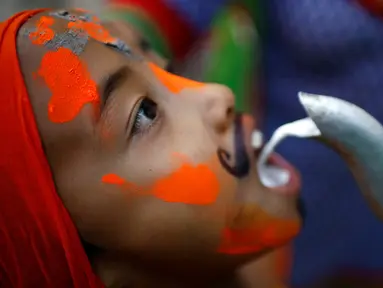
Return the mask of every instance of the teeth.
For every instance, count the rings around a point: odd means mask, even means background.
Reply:
[[[271,138],[267,143],[261,153],[258,163],[259,166],[264,166],[267,160],[273,152],[276,146],[284,139],[290,136],[293,136],[303,138],[307,138],[321,135],[321,133],[313,121],[309,118],[304,118],[281,126],[275,131]]]
[[[279,167],[274,166],[270,165],[264,165],[259,171],[261,181],[265,186],[270,187],[276,187],[285,185],[289,180],[289,174],[286,170]],[[258,130],[254,130],[251,137],[251,144],[254,149],[260,149],[264,143],[263,138],[263,133]]]
[[[263,136],[262,132],[258,130],[254,130],[251,137],[251,144],[254,149],[258,149],[262,147],[263,143]]]
[[[257,164],[260,177],[263,184],[268,187],[275,187],[282,186],[288,183],[290,177],[289,172],[281,168],[273,166],[267,165],[266,163],[271,154],[273,153],[275,148],[281,141],[287,137],[292,136],[303,138],[308,138],[322,135],[321,133],[313,121],[309,118],[304,118],[281,126],[275,131],[271,138],[266,144],[262,151]]]
[[[263,185],[270,188],[283,186],[287,184],[290,178],[289,172],[286,170],[275,166],[269,165],[264,165],[259,171],[259,173],[260,179]]]
[[[264,165],[259,172],[261,181],[265,186],[270,187],[276,187],[281,186],[285,184],[289,181],[289,175],[288,171],[278,167],[269,165]],[[254,130],[251,137],[251,144],[254,149],[260,149],[263,144],[263,133],[258,130]]]

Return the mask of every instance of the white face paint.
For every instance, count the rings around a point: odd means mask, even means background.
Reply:
[[[282,186],[287,184],[290,178],[289,172],[279,167],[267,164],[267,161],[271,155],[274,151],[276,147],[281,141],[287,137],[292,136],[302,138],[309,138],[322,135],[318,128],[313,121],[309,118],[305,118],[289,123],[285,124],[279,127],[273,134],[270,140],[266,144],[263,149],[260,155],[257,165],[259,175],[261,181],[265,186],[270,187],[277,187]]]

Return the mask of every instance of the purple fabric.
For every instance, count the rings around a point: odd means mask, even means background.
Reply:
[[[265,130],[268,137],[279,125],[305,116],[296,96],[298,91],[331,95],[346,99],[364,108],[383,122],[383,20],[372,17],[352,0],[264,0],[269,27],[268,38],[264,41],[267,97]],[[294,285],[304,286],[319,278],[333,274],[345,267],[372,269],[383,269],[383,225],[373,216],[359,192],[350,174],[338,156],[326,148],[316,143],[291,139],[280,145],[279,152],[291,161],[301,170],[304,182],[303,197],[308,213],[304,230],[295,242],[296,253],[292,281]],[[166,0],[179,10],[200,31],[207,28],[212,17],[225,0]]]

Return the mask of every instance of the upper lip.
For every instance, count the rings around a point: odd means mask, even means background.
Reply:
[[[256,161],[258,160],[261,149],[253,148],[252,141],[252,136],[254,132],[254,120],[250,115],[242,114],[236,114],[233,125],[234,129],[234,146],[232,154],[223,149],[218,149],[218,156],[219,160],[226,171],[238,179],[244,178],[251,174],[258,177],[258,181],[260,179],[259,173],[254,173],[257,168]],[[270,190],[274,190],[283,194],[296,194],[300,187],[300,179],[299,174],[293,166],[286,161],[280,156],[274,153],[268,162],[273,165],[277,166],[288,171],[291,177],[289,182],[278,187],[265,187]]]
[[[232,153],[230,153],[226,150],[221,148],[218,149],[218,157],[220,162],[227,172],[239,179],[246,177],[249,173],[254,162],[254,158],[251,152],[252,151],[251,144],[251,134],[253,130],[253,125],[252,121],[248,121],[243,114],[236,114],[234,119],[233,128],[234,143]]]

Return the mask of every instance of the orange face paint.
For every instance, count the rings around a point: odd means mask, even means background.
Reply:
[[[107,184],[120,185],[124,185],[126,181],[122,178],[115,174],[107,174],[102,177],[102,182]]]
[[[167,202],[179,202],[189,204],[205,205],[215,202],[219,192],[219,184],[216,174],[205,164],[200,164],[196,166],[193,166],[189,164],[184,164],[176,171],[166,177],[157,181],[152,188],[153,195]]]
[[[220,253],[227,254],[241,254],[256,253],[268,248],[273,248],[285,244],[299,233],[300,227],[300,222],[296,220],[288,220],[276,218],[270,215],[258,207],[253,216],[253,223],[251,223],[246,227],[225,227],[222,233],[222,240],[217,251]]]
[[[48,104],[48,116],[51,121],[57,123],[63,123],[73,120],[78,114],[84,105],[88,103],[93,104],[94,108],[98,108],[99,104],[99,98],[96,83],[91,79],[84,62],[83,64],[79,57],[70,49],[64,47],[60,47],[55,51],[49,51],[43,56],[40,67],[37,74],[43,78],[46,84],[52,93],[52,96]],[[32,42],[37,45],[44,45],[55,38],[55,33],[50,27],[54,22],[53,17],[42,16],[37,22],[36,27],[36,31],[31,32],[29,36]]]
[[[206,84],[178,76],[170,73],[162,69],[156,65],[152,63],[149,62],[149,66],[152,71],[154,74],[165,87],[173,93],[178,93],[187,88],[201,88],[205,86]]]
[[[84,105],[90,103],[98,111],[100,101],[98,96],[96,83],[91,79],[86,66],[78,57],[86,43],[88,35],[96,40],[104,43],[109,42],[117,42],[121,44],[118,39],[111,36],[108,30],[98,23],[99,19],[96,17],[91,17],[95,22],[84,21],[64,11],[51,14],[64,19],[70,19],[67,26],[70,30],[66,33],[72,35],[72,41],[78,41],[71,46],[62,39],[56,39],[54,31],[50,28],[54,21],[53,17],[42,16],[37,22],[35,31],[28,33],[32,43],[39,45],[45,45],[49,42],[55,51],[46,52],[42,60],[38,75],[44,78],[46,84],[53,94],[48,105],[48,116],[51,121],[57,123],[64,123],[73,120],[79,113]],[[76,35],[72,31],[86,32],[84,33],[79,33],[83,39],[73,39]],[[59,44],[52,43],[55,38]],[[66,47],[59,46],[62,43]],[[87,34],[85,39],[84,37],[85,33]]]
[[[103,43],[107,43],[116,41],[118,39],[116,38],[111,36],[111,35],[108,30],[103,27],[100,23],[92,22],[88,22],[80,20],[76,20],[75,22],[68,22],[68,23],[67,27],[70,29],[83,31],[89,34],[90,37],[94,39]]]
[[[130,188],[136,190],[136,192],[154,196],[166,202],[191,204],[198,205],[206,205],[214,203],[219,193],[220,187],[217,177],[207,164],[203,164],[193,165],[186,163],[170,174],[158,180],[148,187],[140,187],[123,179],[117,175],[113,174],[108,174],[102,177],[102,181],[103,183],[118,185],[124,188]]]
[[[54,24],[54,18],[45,16],[42,16],[37,22],[36,26],[36,30],[30,33],[29,37],[33,44],[39,45],[43,45],[54,38],[55,33],[54,32],[50,27]]]
[[[62,47],[55,51],[50,51],[45,54],[42,60],[38,74],[44,79],[46,84],[52,93],[48,106],[48,116],[51,121],[57,123],[64,123],[73,120],[81,110],[84,105],[90,103],[96,109],[98,109],[100,100],[98,95],[96,83],[91,79],[86,66],[70,49]]]

